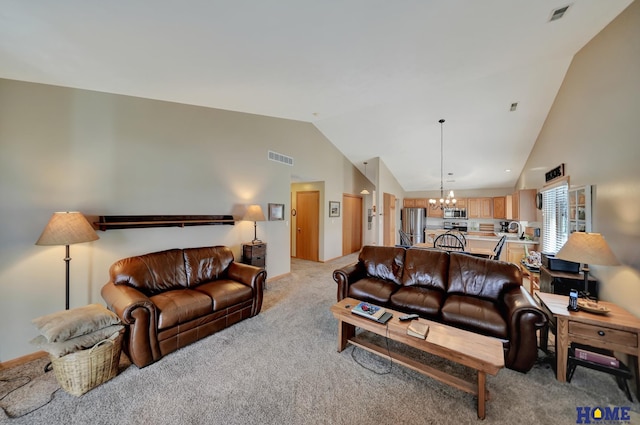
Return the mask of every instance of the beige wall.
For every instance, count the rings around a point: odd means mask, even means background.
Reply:
[[[285,203],[286,221],[258,222],[258,237],[268,243],[267,268],[269,278],[288,273],[290,262],[290,190],[292,180],[323,181],[325,199],[341,200],[346,181],[359,180],[357,168],[345,166],[345,158],[312,124],[301,122],[109,94],[0,79],[0,252],[0,362],[36,351],[28,342],[37,334],[30,323],[32,319],[64,308],[64,247],[44,247],[33,245],[54,211],[77,210],[87,214],[242,214],[245,205],[259,203],[266,213],[268,202]],[[253,239],[253,223],[237,222],[235,226],[204,226],[181,228],[134,229],[99,232],[99,241],[71,246],[71,308],[102,300],[99,290],[108,279],[108,266],[120,258],[164,249],[222,244],[230,246],[239,259],[241,243]],[[341,256],[341,221],[322,223],[320,260]],[[267,160],[268,149],[294,157],[295,163],[292,167]]]
[[[625,267],[593,268],[601,281],[601,297],[622,305],[640,317],[640,71],[640,2],[636,1],[580,51],[574,58],[518,183],[518,188],[540,188],[544,182],[544,172],[564,162],[571,185],[597,185],[593,230],[604,235],[614,252],[625,265]]]

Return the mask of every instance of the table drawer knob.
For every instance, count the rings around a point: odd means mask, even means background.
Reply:
[[[599,330],[598,333],[599,336],[605,336],[605,332],[601,330]]]

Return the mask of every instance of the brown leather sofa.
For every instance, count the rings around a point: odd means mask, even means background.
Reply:
[[[408,313],[415,313],[422,317],[500,339],[504,346],[506,367],[526,373],[537,360],[537,342],[536,331],[546,325],[546,317],[523,286],[520,269],[514,264],[472,256],[467,254],[428,249],[376,246],[364,246],[360,252],[358,262],[333,272],[333,278],[338,283],[337,300],[349,297]]]
[[[109,309],[115,312],[127,327],[124,348],[131,361],[139,367],[144,367],[160,359],[165,355],[249,317],[257,315],[261,309],[266,272],[262,268],[235,262],[233,254],[229,248],[222,246],[175,249],[122,259],[110,266],[110,281],[102,288],[101,293]]]

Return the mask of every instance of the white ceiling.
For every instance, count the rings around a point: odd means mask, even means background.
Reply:
[[[363,161],[379,156],[407,191],[440,189],[440,118],[444,118],[444,162],[445,188],[462,189],[513,187],[533,146],[574,54],[619,14],[632,0],[574,0],[563,19],[548,23],[552,10],[570,4],[563,0],[188,0],[113,0],[0,0],[0,77],[151,98],[311,122],[363,172]],[[517,112],[509,112],[511,102],[518,102]]]

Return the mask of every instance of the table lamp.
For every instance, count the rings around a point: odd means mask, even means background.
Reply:
[[[244,221],[254,221],[254,238],[251,243],[258,243],[263,242],[257,238],[257,221],[264,221],[266,220],[260,205],[250,205],[247,210],[243,218]]]
[[[72,244],[93,241],[99,238],[92,226],[80,212],[56,212],[52,216],[36,243],[36,245],[42,245],[46,246],[57,245],[66,245],[66,256],[64,260],[66,263],[66,309],[69,310],[69,274],[70,252],[69,245]]]
[[[584,293],[582,294],[585,298],[589,297],[588,287],[589,271],[589,264],[612,266],[621,265],[602,235],[598,233],[574,232],[569,237],[567,241],[557,253],[555,257],[559,259],[576,262],[584,264],[583,268],[584,280]]]

